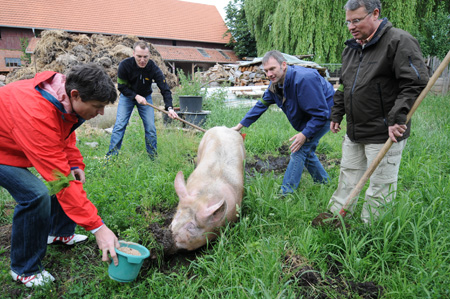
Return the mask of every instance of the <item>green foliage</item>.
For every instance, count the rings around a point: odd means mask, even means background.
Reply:
[[[258,55],[262,56],[265,52],[275,49],[291,55],[314,54],[314,60],[319,63],[340,63],[345,40],[352,38],[344,24],[345,16],[344,4],[348,1],[344,0],[284,0],[280,1],[264,0],[246,0],[244,5],[248,24],[254,34],[257,44]],[[405,1],[401,0],[394,0],[390,1],[382,1],[382,17],[386,17],[397,27],[412,33],[419,38],[422,49],[428,52],[441,57],[442,53],[448,51],[448,29],[450,10],[450,1],[443,1],[439,2],[424,0]]]
[[[21,59],[27,63],[27,64],[31,63],[31,55],[30,53],[26,53],[26,50],[28,46],[29,42],[28,38],[22,38],[21,36],[20,41],[21,49],[23,53],[21,57]]]
[[[373,283],[383,288],[382,298],[449,298],[450,268],[450,217],[450,161],[447,156],[450,145],[450,96],[427,96],[413,117],[411,136],[404,151],[400,170],[397,198],[385,207],[377,221],[370,226],[364,225],[359,219],[362,203],[362,195],[353,218],[347,219],[351,226],[347,231],[312,227],[311,220],[321,212],[326,212],[328,202],[338,183],[339,162],[343,131],[337,135],[329,133],[322,138],[317,151],[327,156],[327,170],[332,180],[328,185],[315,184],[306,170],[297,192],[281,200],[277,195],[282,181],[282,173],[254,173],[246,175],[244,198],[237,223],[225,226],[218,239],[182,263],[179,257],[165,257],[162,266],[150,259],[146,260],[135,282],[119,284],[108,277],[107,264],[103,263],[93,235],[89,234],[88,242],[67,249],[61,246],[49,246],[43,264],[57,279],[54,283],[43,288],[30,289],[13,282],[8,272],[10,266],[9,245],[0,247],[0,288],[3,298],[302,298],[356,298],[369,297],[347,287],[350,283]],[[157,114],[158,156],[154,161],[147,158],[142,124],[136,112],[131,117],[120,155],[107,163],[103,157],[108,148],[110,136],[101,131],[83,130],[83,126],[78,130],[79,146],[86,162],[86,182],[84,188],[107,225],[121,238],[139,242],[155,253],[157,245],[149,229],[149,224],[163,222],[162,212],[174,209],[179,201],[172,186],[176,173],[181,170],[188,176],[193,170],[197,148],[203,134],[164,126]],[[270,155],[279,155],[278,148],[286,144],[295,132],[280,109],[269,109],[255,124],[244,129],[247,160]],[[232,108],[226,104],[224,91],[217,90],[208,97],[211,113],[205,128],[222,125],[235,126],[248,111],[248,107]],[[12,221],[11,214],[14,202],[5,189],[0,188],[0,223],[4,226]],[[325,284],[309,286],[304,279],[315,272]],[[302,258],[302,264],[296,268],[286,261],[289,254]],[[94,141],[99,143],[98,148],[92,148],[84,143]],[[8,236],[2,235],[3,245]],[[80,227],[76,233],[85,233]],[[346,292],[340,294],[339,287]]]
[[[420,28],[416,28],[416,36],[421,46],[422,51],[425,57],[430,56],[436,56],[442,60],[450,49],[450,11],[445,7],[445,3],[441,2],[439,5],[437,11],[433,11],[430,16],[422,22],[420,22]]]
[[[204,88],[204,85],[201,80],[200,76],[185,74],[183,70],[179,68],[177,72],[179,80],[179,85],[175,90],[176,95],[180,96],[184,95],[195,96],[205,96],[206,92],[206,88]]]
[[[245,12],[245,8],[243,5],[243,0],[233,0],[228,3],[226,7],[226,17],[225,19],[228,29],[227,33],[231,33],[231,38],[227,46],[231,46],[236,54],[240,57],[253,57],[257,56],[256,46],[256,42],[254,37],[251,31],[248,26]]]

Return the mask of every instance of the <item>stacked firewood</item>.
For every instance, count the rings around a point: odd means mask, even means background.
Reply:
[[[255,64],[251,65],[241,65],[235,73],[234,82],[235,86],[258,86],[269,85],[270,81],[266,78],[262,64]]]
[[[215,65],[204,72],[200,72],[199,74],[202,78],[202,82],[207,83],[211,86],[211,83],[216,83],[220,84],[225,82],[229,84],[231,83],[232,84],[234,80],[235,72],[237,68],[237,65],[230,65],[232,64],[224,65],[217,64]]]
[[[234,86],[264,86],[269,85],[270,81],[266,76],[261,62],[257,63],[246,63],[238,65],[223,65],[217,64],[204,72],[196,73],[201,76],[202,82],[211,86],[217,85],[225,82]],[[305,67],[317,69],[320,74],[324,77],[326,77],[326,68],[315,64],[307,62],[303,64],[296,64]]]

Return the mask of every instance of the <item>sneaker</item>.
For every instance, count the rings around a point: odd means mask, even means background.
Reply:
[[[10,273],[14,281],[18,281],[22,283],[27,287],[43,286],[44,285],[51,282],[55,281],[55,279],[50,273],[45,270],[44,270],[40,273],[34,275],[28,276],[21,276],[12,270],[10,270]]]
[[[68,245],[72,245],[86,241],[88,237],[86,235],[74,234],[72,236],[64,237],[48,236],[47,244],[64,243],[62,244]]]

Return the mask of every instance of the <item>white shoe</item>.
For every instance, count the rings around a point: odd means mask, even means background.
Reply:
[[[10,270],[10,273],[14,281],[19,281],[25,285],[27,287],[43,286],[44,285],[51,282],[55,281],[55,279],[50,273],[45,270],[44,270],[40,273],[34,274],[36,275],[26,276],[21,276],[12,270]]]
[[[64,237],[48,236],[47,244],[62,243],[66,245],[72,245],[86,241],[88,237],[86,235],[74,234],[72,236]]]

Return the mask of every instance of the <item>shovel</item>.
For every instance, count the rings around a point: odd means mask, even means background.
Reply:
[[[312,222],[312,226],[322,226],[326,224],[332,225],[336,227],[341,227],[340,215],[343,219],[346,215],[349,207],[354,203],[362,189],[381,161],[394,142],[389,137],[388,139],[380,151],[374,159],[353,190],[352,191],[347,200],[339,212],[339,215],[333,215],[329,213],[320,213]],[[409,121],[416,110],[433,86],[444,70],[450,62],[450,51],[449,51],[429,81],[425,88],[419,95],[410,111],[407,115],[407,119],[406,123]]]
[[[206,130],[185,120],[180,118],[181,117],[177,117],[176,119],[198,130],[202,132],[206,132]],[[169,113],[163,109],[159,108],[156,106],[152,104],[148,103],[144,104],[150,106],[152,106],[151,107],[168,115],[169,115]]]

